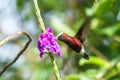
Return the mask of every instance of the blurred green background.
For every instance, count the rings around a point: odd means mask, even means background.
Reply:
[[[60,32],[64,32],[70,35],[70,36],[74,36],[75,34],[82,24],[87,17],[88,16],[92,16],[91,24],[90,33],[84,45],[87,52],[90,57],[90,60],[85,60],[78,54],[69,48],[67,45],[60,41],[59,42],[63,56],[59,57],[55,55],[58,66],[62,80],[120,80],[120,25],[120,0],[38,0],[39,4],[39,8],[41,9],[41,14],[44,21],[46,27],[52,27],[54,31],[54,35],[57,36]],[[32,37],[33,41],[32,42],[28,48],[15,64],[10,67],[0,78],[0,80],[55,80],[54,72],[53,71],[53,67],[49,58],[48,55],[44,55],[42,59],[39,56],[39,52],[36,47],[38,38],[41,33],[35,13],[34,5],[32,0],[0,0],[0,40],[4,39],[7,36],[18,31],[24,30],[30,33]],[[2,70],[4,66],[16,56],[19,51],[24,45],[27,40],[28,39],[23,36],[19,37],[18,37],[2,46],[0,46],[0,70]]]

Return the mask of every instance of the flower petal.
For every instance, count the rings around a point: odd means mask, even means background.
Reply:
[[[52,28],[47,28],[45,32],[46,33],[41,34],[38,40],[38,44],[37,47],[40,52],[40,55],[41,59],[44,54],[46,49],[47,50],[52,53],[56,53],[59,55],[57,56],[62,56],[62,53],[61,53],[59,44],[56,42],[58,41],[57,37],[55,37],[53,36],[53,32]]]

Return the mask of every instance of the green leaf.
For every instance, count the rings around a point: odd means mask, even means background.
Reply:
[[[64,77],[66,78],[63,80],[81,80],[79,75],[72,74]]]
[[[112,4],[112,0],[101,0],[98,5],[99,5],[95,13],[96,14],[98,15],[103,14],[112,10],[113,9]]]
[[[117,24],[116,24],[112,26],[107,27],[103,29],[100,31],[98,31],[102,34],[106,34],[106,35],[111,37],[111,36],[115,35],[115,34],[119,29],[120,31],[120,23],[119,23]]]
[[[106,62],[102,59],[98,57],[92,57],[91,55],[90,60],[86,61],[85,60],[81,60],[80,59],[79,64],[82,66],[89,64],[92,64],[102,67],[104,66]]]

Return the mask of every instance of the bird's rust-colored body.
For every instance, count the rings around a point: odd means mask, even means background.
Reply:
[[[68,35],[64,33],[58,38],[58,39],[64,42],[70,47],[77,52],[81,52],[80,51],[82,47],[81,45],[83,45],[81,43],[77,38],[71,37]]]
[[[78,30],[77,34],[73,37],[70,36],[65,33],[61,33],[58,37],[58,39],[64,42],[71,48],[78,53],[80,53],[81,52],[83,57],[88,60],[89,58],[89,57],[86,53],[84,49],[83,43],[85,40],[88,34],[89,27],[90,23],[90,18],[88,18],[83,24],[81,28]]]

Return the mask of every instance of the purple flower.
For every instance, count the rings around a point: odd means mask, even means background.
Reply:
[[[43,54],[48,53],[47,50],[52,53],[56,53],[59,55],[57,56],[62,56],[60,49],[60,47],[58,43],[57,44],[58,38],[53,36],[53,33],[52,28],[47,28],[45,32],[42,34],[41,34],[39,38],[37,47],[40,52],[40,56],[42,59]]]

